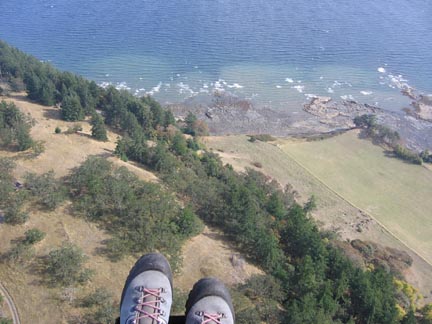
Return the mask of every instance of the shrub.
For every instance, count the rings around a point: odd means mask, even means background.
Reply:
[[[30,130],[32,125],[32,121],[18,109],[14,103],[7,103],[4,101],[0,101],[0,145],[4,147],[12,147],[19,151],[24,151],[28,149],[33,145],[33,141],[30,135]]]
[[[25,198],[25,194],[21,191],[14,195],[8,202],[8,206],[5,210],[5,215],[4,217],[5,223],[13,225],[18,225],[23,224],[28,220],[29,216],[27,213],[22,211],[21,209]]]
[[[13,177],[12,172],[15,167],[15,163],[11,159],[5,158],[0,158],[0,207],[8,206],[9,197],[13,192],[14,188],[13,187]]]
[[[406,148],[401,146],[402,145],[396,145],[394,148],[394,152],[395,156],[401,159],[414,164],[421,165],[423,161],[419,154],[413,152]]]
[[[58,134],[62,133],[61,132],[61,128],[60,127],[56,127],[55,129],[55,133]]]
[[[105,304],[107,300],[111,300],[113,298],[112,297],[111,293],[104,288],[98,288],[92,293],[91,293],[82,299],[80,303],[81,307],[84,307],[89,308],[95,306],[101,306]]]
[[[187,140],[187,147],[192,150],[195,151],[199,150],[200,148],[199,144],[198,143],[195,139],[196,138],[190,138],[188,139]]]
[[[39,175],[33,173],[29,173],[25,175],[26,185],[30,192],[37,200],[39,204],[48,209],[52,210],[59,206],[60,203],[63,202],[66,197],[66,193],[65,188],[60,180],[56,179],[53,171],[50,171],[45,174]]]
[[[194,213],[192,208],[190,207],[186,207],[181,214],[177,224],[179,227],[179,232],[183,234],[186,237],[188,237],[199,234],[203,229],[204,225],[200,218]]]
[[[23,264],[30,260],[33,256],[34,252],[33,248],[21,242],[18,243],[12,247],[6,255],[6,260],[12,263],[17,264]]]
[[[83,266],[87,258],[79,247],[69,243],[65,243],[61,248],[51,251],[48,256],[46,263],[46,272],[49,277],[51,284],[65,286],[77,283],[82,283],[89,279],[90,274],[88,269],[83,269]]]
[[[83,130],[82,126],[80,125],[82,124],[77,124],[73,125],[74,126],[68,128],[65,132],[65,134],[74,134]]]
[[[32,245],[39,242],[43,240],[43,239],[46,235],[47,234],[36,228],[32,228],[34,229],[27,230],[25,233],[25,237],[23,241],[24,244],[28,245]]]
[[[357,128],[372,128],[376,126],[377,124],[377,120],[375,115],[369,114],[363,114],[365,115],[357,116],[355,117],[353,121]]]
[[[85,323],[91,324],[95,323],[102,324],[110,324],[115,323],[115,321],[118,311],[118,307],[113,305],[112,301],[106,301],[106,303],[102,305],[97,307],[94,311],[89,313],[85,315],[84,322]]]
[[[256,135],[249,135],[249,141],[253,143],[254,142],[259,141],[266,142],[270,141],[274,141],[277,139],[272,136],[268,134],[260,134]]]
[[[36,157],[45,152],[45,142],[43,141],[34,141],[32,145],[33,155],[33,157]]]
[[[317,207],[315,194],[314,196],[313,194],[305,204],[303,208],[306,213],[308,213],[316,209]]]

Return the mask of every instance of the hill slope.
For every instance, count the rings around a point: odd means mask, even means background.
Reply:
[[[370,216],[375,216],[374,209],[366,209],[362,210],[352,205],[343,194],[339,195],[335,193],[332,187],[325,182],[321,182],[315,175],[313,171],[313,166],[320,168],[324,174],[332,174],[338,179],[349,179],[349,176],[358,176],[354,170],[362,170],[362,159],[350,166],[351,160],[346,157],[355,153],[346,152],[342,155],[332,150],[343,149],[356,151],[356,147],[362,147],[368,158],[377,161],[368,164],[370,172],[381,172],[379,168],[394,168],[392,172],[396,173],[400,170],[405,170],[404,175],[414,181],[419,180],[424,191],[422,198],[410,202],[406,197],[415,195],[415,191],[407,186],[400,188],[399,196],[407,195],[402,199],[409,206],[416,204],[414,208],[418,211],[423,211],[419,219],[427,218],[430,201],[426,198],[427,190],[431,188],[431,184],[427,182],[431,174],[430,170],[407,164],[398,160],[385,157],[381,149],[366,141],[359,140],[354,131],[346,134],[326,140],[313,142],[308,142],[293,139],[281,140],[271,143],[259,142],[250,143],[247,136],[233,136],[207,137],[205,141],[207,145],[220,155],[225,163],[230,163],[236,170],[241,171],[247,168],[254,168],[276,179],[283,185],[290,184],[299,192],[298,200],[304,202],[313,194],[317,200],[317,210],[312,213],[322,228],[338,232],[342,239],[352,240],[354,239],[369,240],[408,252],[414,261],[412,266],[405,274],[407,280],[416,287],[430,300],[430,293],[432,289],[432,266],[409,248],[394,237]],[[396,179],[388,175],[380,183],[381,187],[371,188],[371,194],[376,195],[373,190],[383,191],[380,196],[386,204],[391,204],[391,199],[395,199],[391,191],[381,189],[386,186],[392,188]],[[334,169],[327,165],[328,161],[336,160],[341,156],[346,156],[339,162],[348,164],[344,168],[333,165]],[[324,151],[328,160],[322,159],[317,163],[318,159]],[[302,160],[297,160],[294,152],[302,156]],[[404,235],[413,235],[409,227]],[[262,164],[262,168],[255,168],[256,163]],[[363,199],[368,203],[367,196],[363,195]],[[432,229],[429,225],[423,232]],[[308,164],[312,169],[305,168]],[[344,180],[348,185],[350,180]],[[420,247],[414,246],[415,250]],[[404,218],[401,212],[400,217]]]
[[[124,281],[130,269],[136,260],[130,256],[117,263],[110,261],[99,252],[109,235],[92,223],[72,216],[69,202],[67,204],[51,212],[30,208],[30,220],[23,225],[13,226],[0,223],[0,255],[9,251],[12,242],[23,236],[26,230],[36,227],[47,234],[45,239],[36,245],[35,250],[36,261],[31,263],[29,267],[15,266],[0,263],[0,281],[6,286],[13,297],[23,323],[50,323],[54,322],[65,323],[67,318],[73,314],[78,315],[81,311],[74,308],[72,303],[61,303],[62,297],[67,291],[66,289],[50,288],[43,284],[38,269],[38,262],[53,249],[58,247],[65,241],[76,244],[90,257],[87,266],[96,271],[92,281],[84,287],[71,290],[74,297],[82,296],[98,287],[104,287],[113,295],[115,300],[119,300]],[[63,131],[75,124],[58,119],[58,109],[39,105],[30,102],[22,96],[0,97],[0,99],[15,103],[25,114],[29,114],[34,120],[35,124],[32,128],[31,134],[34,139],[45,142],[45,152],[35,158],[29,158],[26,153],[0,151],[0,157],[13,157],[17,165],[14,176],[18,179],[22,179],[26,172],[43,173],[53,169],[58,177],[67,175],[71,169],[78,166],[90,155],[99,155],[105,157],[117,165],[126,167],[141,179],[147,181],[159,181],[155,175],[132,162],[123,162],[113,155],[117,134],[108,131],[108,142],[97,142],[90,137],[90,126],[88,122],[80,122],[84,130],[76,134],[55,134],[54,130],[58,125]],[[237,253],[233,248],[226,243],[224,237],[214,230],[206,228],[204,232],[187,242],[183,247],[184,267],[176,276],[174,282],[177,288],[187,292],[191,289],[193,284],[204,275],[209,264],[208,251],[212,251],[212,261],[219,266],[213,268],[211,274],[220,277],[227,283],[236,284],[261,271],[245,262],[243,267],[232,266],[229,258]],[[35,313],[28,309],[38,309],[38,316],[35,320]],[[63,311],[58,313],[58,307],[62,307]]]

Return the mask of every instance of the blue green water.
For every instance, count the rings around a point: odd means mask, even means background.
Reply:
[[[258,104],[291,111],[299,110],[309,95],[327,95],[336,98],[351,98],[397,111],[408,104],[408,100],[400,95],[398,86],[407,83],[427,93],[432,92],[432,2],[428,0],[382,0],[322,0],[296,1],[286,0],[133,0],[125,1],[103,0],[0,0],[0,38],[25,51],[60,68],[81,74],[102,84],[112,84],[140,95],[150,93],[163,102],[178,102],[194,96],[204,96],[216,90],[223,90],[251,99]]]

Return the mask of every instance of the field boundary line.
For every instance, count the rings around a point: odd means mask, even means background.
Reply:
[[[0,294],[4,295],[6,303],[8,304],[12,317],[13,322],[14,324],[18,324],[22,323],[20,321],[18,310],[13,300],[13,299],[4,285],[0,282]]]
[[[317,176],[305,166],[298,161],[290,154],[282,149],[281,147],[277,146],[278,148],[298,165],[308,173],[316,180],[333,193],[353,207],[365,214],[374,220],[381,227],[387,232],[395,239],[425,262],[427,264],[432,267],[432,263],[426,259],[423,255],[410,246],[405,242],[401,239],[389,229],[380,221],[375,217],[361,208],[360,208],[333,189],[329,187],[326,183]]]

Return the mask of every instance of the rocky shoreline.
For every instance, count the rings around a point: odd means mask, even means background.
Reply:
[[[191,102],[169,106],[175,116],[181,119],[185,117],[189,111],[193,112],[200,120],[204,120],[208,125],[211,134],[216,135],[243,134],[269,134],[282,137],[289,136],[314,136],[344,131],[351,129],[355,126],[353,122],[354,117],[365,114],[372,114],[376,115],[378,122],[398,132],[408,148],[417,151],[421,151],[427,149],[432,150],[432,97],[418,94],[411,88],[401,89],[403,94],[412,99],[411,107],[403,110],[399,113],[388,111],[375,106],[364,104],[351,100],[334,101],[329,97],[315,97],[305,104],[302,111],[294,114],[275,110],[268,108],[256,108],[250,101],[233,96],[228,93],[215,93],[212,102],[203,104]]]

